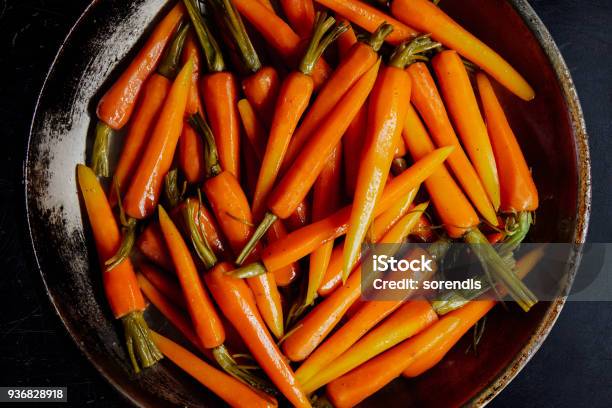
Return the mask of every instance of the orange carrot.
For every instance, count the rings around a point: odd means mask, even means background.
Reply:
[[[142,86],[145,81],[154,70],[168,41],[185,13],[182,4],[177,4],[163,19],[154,30],[142,49],[119,78],[100,100],[96,112],[99,119],[114,129],[120,129],[126,124],[130,117]]]
[[[269,408],[278,406],[274,398],[260,392],[256,391],[240,381],[211,366],[188,351],[177,344],[155,332],[151,331],[151,336],[163,354],[170,360],[207,388],[212,391],[231,406],[239,407],[243,406]]]
[[[404,41],[417,36],[417,31],[376,8],[357,0],[316,0],[316,2],[332,10],[341,15],[350,21],[370,32],[374,32],[382,23],[387,23],[393,25],[393,31],[385,40],[394,45],[398,45]]]
[[[500,188],[495,159],[485,124],[483,119],[465,66],[459,55],[453,49],[442,52],[433,59],[432,63],[444,100],[456,127],[462,142],[481,180],[489,198],[495,210],[499,209],[500,201]]]
[[[296,131],[287,151],[281,172],[284,173],[294,161],[314,132],[318,130],[321,124],[353,85],[379,60],[377,52],[380,48],[384,39],[391,31],[392,27],[387,24],[382,24],[366,41],[357,43],[352,47],[348,56],[342,60],[340,64],[322,88]]]
[[[285,15],[291,26],[298,35],[302,38],[308,38],[311,34],[315,17],[315,12],[314,5],[312,0],[280,0],[280,4]]]
[[[141,253],[150,261],[167,271],[173,271],[173,266],[172,261],[169,254],[162,234],[158,224],[156,223],[150,223],[143,231],[140,235],[136,244]]]
[[[368,106],[368,101],[361,108],[347,129],[343,137],[344,157],[353,158],[360,158],[364,143],[367,126]],[[357,181],[357,176],[359,169],[360,160],[345,160],[345,188],[348,196],[353,197],[355,192]]]
[[[370,395],[379,390],[385,385],[401,374],[403,370],[410,366],[422,356],[426,356],[424,363],[428,365],[439,360],[446,353],[441,351],[449,348],[474,324],[490,310],[495,304],[492,300],[472,301],[466,306],[443,317],[421,333],[391,349],[328,384],[326,393],[335,407],[352,407]]]
[[[285,61],[288,65],[292,66],[297,65],[302,49],[301,39],[285,21],[265,6],[260,3],[256,0],[233,0],[233,3],[241,14],[245,17],[262,36],[265,40]],[[326,80],[330,72],[330,68],[323,59],[319,59],[314,68],[312,75],[314,83],[315,89],[322,85]]]
[[[206,282],[217,303],[224,314],[237,329],[253,356],[272,381],[289,401],[296,407],[311,407],[308,399],[302,391],[290,367],[285,360],[266,328],[258,311],[252,294],[244,281],[232,277],[227,274],[231,269],[231,265],[227,263],[220,263],[205,275]]]
[[[319,177],[315,183],[313,195],[313,220],[315,222],[328,216],[338,209],[341,198],[340,186],[341,178],[341,164],[342,160],[340,144],[333,151]],[[315,296],[329,264],[334,244],[332,239],[317,249],[310,255],[309,268],[309,276],[306,296],[304,302],[305,305],[310,305],[314,300]]]
[[[94,172],[89,168],[83,165],[77,165],[77,172],[78,182],[93,233],[97,251],[103,270],[103,284],[106,296],[114,317],[122,321],[124,328],[127,350],[135,372],[140,372],[140,364],[144,367],[150,367],[160,360],[162,356],[147,335],[148,328],[142,314],[145,308],[145,302],[138,286],[137,279],[131,261],[127,258],[111,270],[104,269],[104,261],[116,251],[120,244],[120,234],[110,206],[102,188]]]
[[[478,73],[476,77],[481,100],[499,171],[501,192],[501,212],[510,212],[535,211],[538,206],[538,192],[523,154],[501,106],[486,75]]]
[[[249,100],[245,99],[241,99],[237,104],[244,132],[251,146],[259,161],[263,158],[265,146],[267,139],[267,134],[254,110],[253,106]]]
[[[257,114],[268,127],[271,125],[274,113],[274,109],[280,86],[280,81],[278,73],[274,67],[266,66],[261,68],[254,73],[242,80],[242,90],[248,100],[256,110]]]
[[[391,0],[391,11],[394,16],[404,23],[412,25],[415,29],[432,34],[432,38],[449,48],[454,50],[481,68],[512,92],[524,100],[532,100],[535,96],[534,91],[524,78],[498,54],[454,21],[434,4],[428,0]]]
[[[271,193],[268,202],[268,212],[248,243],[237,258],[237,263],[241,264],[249,254],[257,242],[265,233],[269,226],[279,218],[284,219],[291,215],[303,200],[323,168],[325,161],[335,146],[341,139],[342,135],[367,97],[374,84],[379,64],[377,63],[345,94],[335,110],[322,123],[318,133],[308,142],[297,159]]]
[[[485,219],[494,226],[497,221],[495,211],[475,170],[460,145],[434,81],[426,65],[422,63],[416,63],[407,68],[412,80],[412,91],[411,100],[423,119],[429,130],[432,137],[438,146],[455,146],[456,150],[449,158],[449,165],[453,173],[474,205]]]
[[[340,25],[333,28],[335,21],[334,17],[329,17],[324,13],[317,13],[312,38],[297,71],[292,72],[285,78],[279,91],[269,136],[262,162],[253,201],[252,209],[256,220],[259,220],[263,213],[266,201],[275,183],[286,152],[296,127],[308,105],[313,92],[314,84],[311,76],[315,63],[325,50],[346,28]]]
[[[176,305],[184,309],[186,308],[184,296],[181,288],[176,280],[171,278],[154,267],[146,263],[140,263],[139,268],[140,272],[147,281],[149,283],[154,286],[157,290]],[[149,297],[146,292],[145,290],[145,295]]]
[[[123,202],[124,208],[127,215],[136,219],[141,219],[150,215],[154,210],[159,200],[163,179],[170,168],[183,124],[183,117],[189,93],[191,76],[193,69],[193,59],[182,68],[173,84],[158,118],[157,123],[135,173],[131,181]]]
[[[292,231],[302,227],[306,225],[310,222],[311,214],[311,207],[307,197],[297,205],[297,206],[293,213],[285,220],[288,230]]]
[[[223,344],[225,337],[225,332],[215,309],[199,278],[195,264],[188,248],[176,227],[161,205],[159,211],[159,223],[175,267],[186,301],[188,310],[198,337],[205,348],[215,348]]]
[[[346,24],[349,28],[338,38],[337,42],[339,58],[341,60],[345,59],[348,55],[352,47],[356,44],[358,40],[354,30],[351,26],[349,21],[336,14],[336,19],[341,22]]]
[[[310,393],[364,363],[370,359],[418,333],[438,320],[438,316],[427,301],[422,299],[408,301],[390,316],[327,366],[318,372],[309,380],[303,384],[306,392]],[[299,376],[299,371],[295,374]]]

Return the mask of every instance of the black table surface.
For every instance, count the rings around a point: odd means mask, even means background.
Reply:
[[[50,64],[67,32],[87,5],[90,0],[0,0],[0,66],[5,73],[0,81],[0,122],[3,127],[0,152],[0,386],[67,386],[71,406],[121,406],[127,404],[87,361],[70,339],[47,299],[39,274],[33,266],[25,225],[22,174],[22,165],[30,122],[38,93]],[[593,205],[589,235],[590,242],[612,242],[612,158],[612,0],[535,0],[531,3],[551,32],[563,54],[572,73],[583,107],[589,134],[593,168]],[[612,302],[568,303],[547,340],[529,364],[491,405],[500,407],[531,406],[574,407],[578,406],[605,407],[612,405]]]

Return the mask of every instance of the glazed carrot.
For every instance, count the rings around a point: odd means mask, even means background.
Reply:
[[[249,143],[257,157],[256,157],[260,162],[263,157],[267,140],[267,134],[255,111],[251,103],[246,99],[241,99],[237,104],[244,132],[249,142]]]
[[[298,275],[300,271],[299,265],[296,263],[292,263],[285,267],[272,271],[275,281],[278,286],[284,287],[290,285]],[[282,219],[275,222],[267,233],[267,242],[269,243],[285,239],[288,233]]]
[[[206,147],[207,179],[204,183],[202,188],[209,202],[222,231],[226,237],[230,246],[234,252],[240,249],[248,240],[253,232],[252,221],[252,214],[246,197],[237,179],[230,173],[226,171],[221,171],[216,154],[216,147],[210,130],[200,115],[192,118],[191,123],[206,141]],[[283,324],[283,314],[280,296],[273,273],[266,273],[247,280],[249,286],[255,294],[257,305],[266,323],[275,335],[282,337],[284,329]]]
[[[169,299],[175,305],[185,309],[186,307],[184,296],[181,288],[175,279],[171,279],[167,274],[161,272],[156,268],[146,263],[140,263],[139,268],[140,272],[143,277],[146,278],[147,282],[154,286],[156,290],[160,292],[165,297]],[[149,297],[144,289],[143,291],[147,297]]]
[[[394,16],[404,23],[412,25],[415,29],[432,34],[432,38],[449,48],[454,50],[481,68],[512,92],[524,100],[532,100],[535,96],[534,91],[524,78],[498,54],[454,21],[434,4],[428,0],[392,0],[391,5],[391,11]]]
[[[322,220],[308,225],[287,235],[283,241],[276,241],[264,249],[260,260],[267,270],[274,270],[296,261],[307,255],[324,243],[328,241],[339,237],[346,233],[351,210],[351,206],[347,206]],[[382,196],[375,210],[375,216],[379,215],[415,188],[443,163],[454,147],[447,147],[439,149],[420,160],[399,176],[395,178],[386,186]],[[246,269],[255,264],[251,264],[244,267]]]
[[[201,342],[195,333],[189,320],[185,315],[183,311],[179,309],[166,297],[142,274],[138,274],[137,277],[140,288],[146,297],[165,318],[194,346],[212,360],[215,360],[209,350],[202,346]]]
[[[224,169],[230,172],[239,179],[240,175],[240,128],[236,104],[238,99],[236,78],[232,73],[226,70],[226,65],[217,41],[204,21],[195,0],[183,0],[199,41],[207,65],[208,73],[202,77],[200,85],[206,113],[218,147],[219,157]]]
[[[319,177],[315,183],[313,191],[313,223],[330,215],[339,208],[341,197],[341,166],[342,162],[341,149],[341,143],[334,148],[334,149]],[[316,249],[310,256],[309,265],[309,274],[307,290],[304,305],[310,305],[314,300],[329,263],[334,245],[333,239]]]
[[[408,301],[378,326],[367,334],[331,363],[317,373],[307,381],[303,383],[305,392],[310,393],[364,363],[379,354],[420,332],[438,320],[438,316],[427,301],[422,299]]]
[[[346,28],[340,24],[334,28],[335,19],[323,13],[317,13],[313,29],[313,35],[297,71],[291,72],[284,80],[279,91],[274,114],[253,200],[252,208],[255,219],[259,221],[263,214],[268,196],[275,184],[279,171],[295,129],[310,101],[314,86],[313,80],[311,76],[315,63],[325,50]]]
[[[370,239],[372,243],[376,243],[403,217],[405,216],[412,207],[412,203],[418,191],[418,187],[412,190],[398,200],[389,208],[376,217],[370,230]],[[318,294],[325,297],[331,293],[342,283],[343,271],[343,243],[334,248],[328,267],[322,280],[318,288]],[[422,217],[421,215],[419,223]]]
[[[241,264],[249,254],[258,240],[264,235],[269,226],[279,218],[283,219],[291,215],[303,200],[323,168],[325,161],[335,146],[341,139],[342,135],[367,97],[374,84],[379,66],[378,62],[345,94],[335,110],[322,122],[318,133],[306,145],[296,160],[271,193],[267,204],[269,210],[248,243],[237,258],[237,263]]]
[[[225,332],[215,309],[199,278],[195,264],[188,248],[176,227],[161,205],[159,211],[159,223],[174,264],[186,300],[188,311],[198,337],[205,348],[215,348],[223,344],[225,337]]]
[[[425,181],[425,185],[431,198],[437,213],[450,237],[455,238],[460,238],[468,231],[479,224],[478,216],[464,194],[445,167],[441,167]],[[403,132],[403,137],[413,159],[417,160],[433,151],[435,147],[418,115],[413,107],[409,105]]]
[[[130,117],[143,83],[155,69],[165,47],[175,29],[184,15],[184,7],[178,3],[160,22],[150,36],[142,49],[119,78],[104,95],[98,104],[96,112],[99,119],[113,129],[120,129],[126,124]]]
[[[220,228],[215,218],[204,204],[195,198],[187,198],[184,202],[180,204],[173,211],[173,219],[177,220],[180,217],[174,215],[181,215],[182,217],[184,231],[187,236],[193,237],[194,233],[190,230],[195,229],[201,233],[212,250],[214,254],[222,259],[230,258],[230,251]]]
[[[478,73],[476,78],[488,129],[499,171],[501,192],[501,211],[510,213],[526,211],[535,211],[538,206],[538,192],[523,154],[501,106],[486,75]]]
[[[314,0],[318,3],[332,10],[341,15],[350,21],[370,32],[374,32],[382,23],[387,23],[393,25],[393,31],[385,40],[392,44],[397,45],[404,41],[417,36],[417,31],[376,8],[357,0]]]
[[[227,274],[231,269],[231,265],[227,263],[220,263],[205,275],[206,282],[217,303],[224,314],[237,329],[253,356],[271,380],[293,405],[299,407],[311,407],[308,399],[301,390],[292,370],[280,352],[265,326],[258,311],[252,294],[243,280],[234,278]]]
[[[192,114],[203,111],[202,103],[201,102],[198,87],[198,80],[201,73],[201,57],[197,41],[193,30],[190,30],[186,38],[182,54],[181,55],[181,63],[185,64],[190,58],[194,58],[194,70],[192,76],[192,80],[190,93],[186,109],[186,114]]]
[[[140,366],[149,367],[161,359],[161,355],[147,334],[148,328],[142,314],[145,308],[144,299],[140,291],[132,264],[128,258],[124,260],[111,270],[104,269],[104,261],[116,251],[120,244],[120,234],[110,206],[102,188],[94,172],[89,168],[83,165],[77,165],[77,172],[78,182],[93,233],[96,247],[103,271],[103,284],[106,296],[114,317],[121,320],[124,328],[127,349],[131,362],[136,373],[140,372]]]
[[[290,66],[296,66],[299,60],[299,56],[302,52],[302,44],[300,38],[285,21],[265,6],[260,3],[256,0],[234,0],[232,1],[238,10],[252,25],[262,36],[265,40],[284,60]],[[315,89],[322,85],[326,80],[330,72],[330,68],[323,59],[319,59],[314,68],[312,75]]]
[[[352,407],[381,388],[395,378],[420,357],[425,355],[426,364],[442,358],[440,351],[455,343],[463,334],[495,305],[495,301],[484,300],[471,302],[464,307],[443,317],[425,330],[414,337],[401,343],[393,348],[329,383],[327,387],[327,394],[334,406],[339,407]]]
[[[344,157],[360,158],[364,143],[367,126],[368,106],[368,101],[361,108],[347,129],[343,137]],[[356,187],[360,161],[358,160],[345,160],[345,189],[348,196],[353,197]]]
[[[252,388],[208,364],[177,344],[155,332],[151,331],[151,336],[162,352],[167,358],[207,388],[212,391],[232,407],[244,407],[242,406],[269,408],[278,406],[276,400],[272,397],[257,391]]]
[[[342,59],[340,64],[322,88],[307,112],[295,133],[288,148],[281,171],[283,174],[294,161],[312,135],[319,127],[328,114],[334,109],[340,100],[348,91],[378,60],[378,52],[385,38],[393,29],[389,24],[382,24],[368,39],[353,46],[346,58]]]
[[[169,254],[162,234],[158,224],[156,223],[151,223],[143,230],[138,239],[136,245],[142,254],[150,261],[167,271],[173,271],[173,266],[172,261]]]
[[[193,69],[193,60],[189,61],[181,70],[172,86],[160,113],[155,127],[125,196],[123,202],[125,213],[130,217],[137,219],[145,218],[153,212],[159,200],[163,179],[170,168],[183,124],[183,117],[189,93],[191,76]]]
[[[305,384],[318,372],[347,350],[373,327],[403,304],[414,291],[406,291],[404,299],[382,300],[375,300],[367,302],[336,332],[324,342],[305,360],[297,371],[296,375],[301,384]],[[399,243],[408,236],[412,228],[416,225],[421,213],[427,208],[428,202],[417,206],[418,212],[407,214],[387,233],[383,240],[392,243]],[[426,252],[421,249],[414,249],[404,259],[415,259]],[[391,237],[400,239],[391,241]],[[425,275],[419,279],[426,279]]]
[[[495,159],[485,124],[483,119],[465,66],[460,56],[454,50],[446,50],[437,55],[432,61],[432,65],[437,77],[439,86],[445,102],[463,144],[495,210],[499,209],[500,201],[500,186]]]
[[[381,71],[368,102],[368,121],[365,142],[360,159],[360,164],[350,220],[344,246],[343,282],[345,281],[360,252],[362,243],[373,218],[374,208],[383,191],[390,170],[394,152],[400,138],[407,110],[407,102],[410,98],[411,90],[411,79],[405,68],[417,60],[418,54],[439,46],[439,44],[431,41],[427,36],[421,36],[409,43],[405,43],[396,48],[388,63]]]
[[[306,225],[310,222],[311,214],[311,206],[308,200],[308,197],[307,197],[299,203],[293,213],[285,220],[288,230],[291,231],[301,228]]]
[[[434,81],[425,63],[416,63],[407,68],[412,80],[412,88],[411,101],[419,112],[430,132],[431,136],[438,146],[456,146],[457,148],[449,159],[449,165],[453,173],[476,208],[487,221],[493,225],[498,221],[492,204],[488,197],[481,181],[469,160],[460,145]]]
[[[284,13],[290,25],[301,38],[308,38],[311,34],[315,17],[315,12],[314,5],[312,0],[280,0],[279,2]]]
[[[335,14],[336,20],[347,25],[348,29],[338,38],[337,43],[339,58],[340,61],[346,58],[351,50],[352,47],[356,44],[358,40],[356,35],[349,21],[345,19],[338,14]]]
[[[261,68],[253,74],[247,77],[242,80],[242,90],[248,100],[253,106],[261,120],[269,127],[271,124],[274,113],[274,109],[280,86],[280,79],[278,73],[273,67],[267,66]]]

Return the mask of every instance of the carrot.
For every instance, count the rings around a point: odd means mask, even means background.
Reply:
[[[418,35],[417,31],[376,8],[357,0],[314,0],[319,4],[332,10],[341,15],[350,21],[370,32],[374,32],[381,24],[386,23],[393,25],[393,31],[385,40],[394,45],[397,45]]]
[[[486,75],[478,73],[476,77],[479,92],[495,157],[497,161],[501,191],[501,211],[509,213],[528,211],[535,211],[538,206],[538,192],[523,154],[501,106]]]
[[[299,203],[294,211],[285,221],[287,227],[289,231],[292,231],[301,228],[306,225],[310,222],[311,214],[311,206],[308,200],[308,197],[307,197]]]
[[[147,282],[154,286],[162,295],[170,300],[175,305],[185,309],[186,307],[184,296],[181,288],[176,281],[149,264],[145,263],[140,263],[139,268],[140,272],[144,278],[146,278]],[[147,297],[149,297],[146,292],[143,288],[143,291]],[[140,285],[142,289],[142,284],[140,284]]]
[[[265,326],[258,311],[252,294],[243,280],[234,278],[227,274],[231,269],[231,265],[227,263],[220,263],[205,275],[206,282],[217,303],[224,314],[237,329],[253,356],[271,380],[293,405],[299,407],[310,407],[310,403],[302,391],[290,367],[280,352]]]
[[[362,275],[362,268],[360,265],[351,273],[346,282],[304,317],[284,340],[282,347],[285,355],[292,361],[301,361],[308,357],[338,323],[348,309],[361,295]],[[406,237],[420,216],[420,212],[406,215],[403,224],[393,228],[381,239],[381,243],[397,243]]]
[[[344,157],[355,158],[361,157],[362,149],[364,143],[367,126],[368,106],[368,101],[361,108],[347,129],[343,137]],[[345,189],[348,196],[353,197],[355,192],[360,161],[358,160],[345,160]]]
[[[318,372],[347,350],[373,327],[398,308],[411,295],[411,291],[406,291],[404,299],[382,300],[376,300],[367,302],[336,332],[327,340],[320,345],[302,364],[296,373],[298,379],[303,385],[308,381]],[[395,225],[384,239],[389,243],[389,236],[398,237],[397,243],[406,238],[418,220],[421,212],[426,210],[428,202],[417,206],[417,212],[406,215]],[[408,254],[405,259],[414,259],[426,252],[421,249],[415,249]]]
[[[350,220],[344,246],[343,282],[345,281],[360,252],[362,243],[373,218],[374,208],[382,193],[390,170],[394,152],[400,138],[407,110],[407,102],[410,98],[411,90],[411,79],[405,68],[417,60],[418,54],[439,46],[426,36],[421,36],[409,43],[405,43],[396,48],[387,66],[382,69],[370,97],[368,107],[368,122],[364,147],[360,158],[361,164],[359,169]]]
[[[299,265],[296,263],[292,263],[285,267],[272,271],[275,281],[278,286],[284,287],[290,285],[298,275],[300,271]],[[267,242],[269,243],[285,239],[288,233],[283,221],[279,220],[273,224],[267,234]]]
[[[236,407],[248,406],[251,407],[276,407],[278,402],[272,397],[252,389],[252,388],[208,364],[177,344],[155,332],[150,331],[151,336],[164,355],[171,361],[207,388],[209,389],[231,406]]]
[[[115,130],[122,128],[129,119],[143,84],[155,68],[167,43],[184,15],[184,9],[181,4],[177,4],[162,20],[156,27],[141,50],[118,79],[104,95],[99,102],[96,111],[99,120]]]
[[[288,217],[303,200],[323,168],[325,161],[335,146],[341,139],[342,135],[367,97],[374,83],[379,64],[377,63],[345,94],[335,110],[327,116],[321,125],[317,134],[306,145],[292,166],[273,190],[268,200],[268,211],[249,242],[241,252],[236,261],[239,265],[245,260],[257,242],[265,233],[269,226],[279,218],[283,219]]]
[[[158,224],[156,223],[151,223],[143,230],[138,239],[136,245],[142,254],[150,261],[167,271],[173,271],[173,266],[172,261],[169,254],[162,234]]]
[[[352,47],[356,44],[358,40],[356,35],[349,21],[336,14],[336,18],[339,22],[344,23],[348,26],[347,30],[338,38],[337,43],[339,58],[341,60],[345,59],[348,55]]]
[[[264,249],[261,255],[261,269],[274,270],[296,261],[307,255],[326,242],[339,237],[346,233],[351,210],[351,205],[343,208],[326,218],[288,234],[284,241],[276,241]],[[444,161],[454,147],[447,147],[439,149],[420,160],[386,186],[382,196],[375,209],[375,216],[381,214],[431,175]],[[257,268],[256,263],[240,268],[246,270],[253,268]]]
[[[78,181],[94,237],[96,247],[103,271],[103,284],[106,296],[114,317],[121,320],[124,328],[127,350],[135,372],[139,373],[141,364],[144,368],[152,366],[163,357],[149,337],[147,325],[142,314],[145,308],[144,299],[140,291],[132,264],[128,258],[124,260],[111,270],[104,268],[104,261],[116,251],[120,244],[120,234],[111,209],[103,190],[94,172],[89,168],[83,165],[77,165],[77,172]]]
[[[314,5],[312,0],[280,0],[281,7],[290,25],[301,38],[308,38],[311,34],[315,17],[315,12]]]
[[[490,310],[495,304],[493,300],[472,301],[464,307],[443,317],[414,337],[401,343],[393,348],[329,383],[327,387],[327,395],[335,407],[352,407],[384,386],[399,375],[421,357],[425,355],[425,363],[437,362],[443,355],[440,351],[450,348],[466,331]]]
[[[432,38],[449,48],[455,50],[464,57],[480,67],[505,87],[524,100],[532,100],[535,96],[534,91],[522,76],[506,61],[498,54],[454,21],[434,4],[428,0],[392,0],[390,8],[393,15],[401,21],[412,26],[419,31],[432,33]]]
[[[233,251],[239,250],[250,237],[253,231],[252,222],[252,214],[246,197],[238,181],[233,174],[226,171],[221,171],[216,154],[216,147],[210,130],[199,114],[191,118],[190,122],[205,140],[207,149],[206,162],[207,179],[204,183],[202,188],[211,205],[214,214]],[[283,334],[283,314],[280,296],[273,273],[268,273],[248,279],[249,286],[256,295],[257,305],[267,324],[276,336],[281,337]]]
[[[192,114],[203,111],[202,103],[201,102],[198,87],[198,81],[201,71],[201,56],[198,47],[198,43],[194,36],[193,30],[190,30],[185,41],[183,52],[181,56],[181,61],[184,65],[190,58],[194,58],[194,70],[192,76],[191,90],[186,109],[187,114]]]
[[[154,210],[158,202],[164,177],[170,168],[183,124],[183,117],[190,88],[190,80],[193,69],[193,60],[189,61],[181,70],[172,86],[160,113],[155,127],[142,157],[124,198],[123,203],[126,214],[135,219],[142,219],[148,217]]]
[[[445,102],[456,127],[462,142],[481,180],[489,198],[495,210],[499,209],[500,201],[500,186],[495,159],[485,124],[483,119],[465,66],[460,56],[454,50],[448,50],[440,53],[431,61]]]
[[[242,79],[242,89],[247,99],[253,106],[261,120],[269,127],[271,124],[274,113],[274,109],[280,86],[280,81],[278,73],[273,67],[267,66],[261,68],[253,74]]]
[[[199,278],[195,264],[187,246],[176,227],[161,205],[159,211],[159,223],[175,267],[182,288],[185,296],[188,311],[194,326],[196,334],[205,348],[215,348],[223,344],[225,337],[225,332],[215,309]]]
[[[239,179],[240,175],[240,128],[236,104],[238,99],[236,78],[232,73],[226,70],[226,65],[217,41],[204,21],[195,0],[183,0],[201,46],[209,73],[203,76],[200,83],[201,91],[207,116],[209,120],[218,147],[219,157],[224,169],[230,172]]]
[[[425,181],[425,185],[431,198],[437,213],[450,237],[455,238],[460,238],[468,231],[479,224],[478,216],[464,194],[445,167],[440,167]],[[409,104],[403,131],[403,137],[413,159],[417,160],[432,152],[435,147],[418,115],[413,107]]]
[[[294,66],[299,60],[298,56],[302,51],[302,46],[301,39],[285,21],[257,0],[233,0],[233,3],[240,12],[262,36],[265,40],[284,60],[290,66]],[[319,59],[314,68],[312,74],[315,89],[318,89],[326,80],[330,72],[330,68],[323,59]]]
[[[219,226],[215,218],[204,204],[193,198],[188,198],[173,211],[174,214],[182,214],[184,231],[187,236],[192,237],[199,232],[205,239],[207,244],[215,255],[223,259],[229,259],[230,255],[230,251]]]
[[[324,13],[317,13],[312,37],[297,71],[290,73],[283,82],[279,91],[274,114],[253,200],[252,210],[256,220],[260,219],[264,211],[265,204],[270,192],[274,186],[284,157],[296,127],[308,105],[313,92],[314,84],[311,76],[315,63],[325,50],[346,28],[340,25],[333,28],[335,21],[334,17],[329,17]]]
[[[475,170],[460,145],[434,81],[426,65],[422,63],[417,63],[410,66],[408,70],[412,80],[412,89],[411,100],[423,119],[429,130],[432,137],[438,146],[456,146],[456,149],[449,159],[449,165],[453,173],[476,208],[490,224],[495,225],[497,220],[494,208]]]
[[[401,307],[374,329],[367,334],[342,354],[304,383],[305,392],[310,393],[359,366],[379,354],[420,332],[438,320],[438,316],[427,301],[422,299],[405,302]]]
[[[341,164],[342,160],[341,151],[341,143],[333,151],[319,177],[315,183],[313,195],[313,221],[317,221],[326,217],[338,209],[341,199],[340,187],[341,179]],[[319,287],[329,263],[334,245],[333,239],[316,249],[310,256],[308,285],[304,305],[310,305],[314,301]]]
[[[322,88],[304,118],[291,141],[285,157],[281,172],[284,173],[293,162],[313,133],[317,130],[326,117],[336,106],[340,100],[351,88],[378,60],[378,52],[385,37],[391,32],[392,28],[389,24],[382,24],[366,41],[357,43],[352,47],[348,56],[342,60],[340,64]]]

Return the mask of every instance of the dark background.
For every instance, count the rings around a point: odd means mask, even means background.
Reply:
[[[48,69],[63,38],[89,2],[85,0],[0,0],[0,68],[4,74],[0,79],[0,253],[0,386],[67,386],[71,406],[109,406],[125,405],[123,399],[107,384],[82,355],[67,334],[46,297],[38,272],[34,269],[25,228],[22,175],[22,165],[30,122],[38,93]],[[612,0],[538,0],[531,3],[553,35],[571,70],[584,110],[590,141],[593,169],[593,205],[589,238],[590,242],[612,242],[611,208],[612,204],[612,134]],[[534,358],[512,383],[491,404],[496,407],[535,406],[573,407],[580,406],[600,407],[610,406],[612,399],[612,303],[568,303],[550,335]]]

